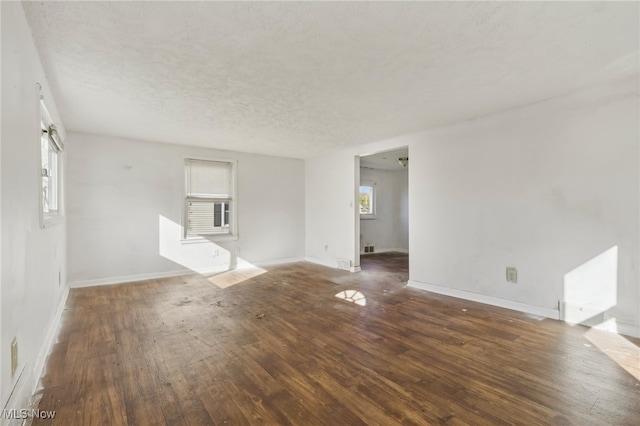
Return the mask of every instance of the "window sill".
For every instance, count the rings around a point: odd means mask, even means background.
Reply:
[[[376,215],[368,214],[370,215],[365,215],[361,214],[360,217],[361,220],[369,220],[376,219]]]
[[[196,244],[216,242],[231,241],[235,241],[239,239],[238,235],[226,234],[222,235],[211,235],[206,237],[202,236],[192,237],[183,238],[180,240],[181,244]]]
[[[64,216],[45,216],[41,221],[40,226],[42,229],[50,227],[56,225],[64,223]]]

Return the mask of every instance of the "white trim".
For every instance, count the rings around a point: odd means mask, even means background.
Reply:
[[[292,257],[288,258],[273,259],[264,261],[254,262],[249,262],[253,265],[258,267],[269,266],[273,266],[292,263],[301,262],[305,261],[305,257]]]
[[[10,394],[7,402],[3,409],[6,410],[20,410],[28,407],[30,396],[26,394],[27,382],[30,377],[26,372],[26,366],[20,373],[20,375]],[[0,426],[15,426],[22,425],[23,419],[7,419],[4,415],[0,415]]]
[[[482,294],[469,292],[412,280],[409,280],[406,286],[418,289],[425,290],[430,292],[458,298],[518,311],[558,320],[560,319],[560,313],[558,309],[552,309],[535,306],[513,301],[487,296]]]
[[[220,235],[211,234],[206,237],[198,236],[192,236],[185,238],[181,238],[180,241],[181,244],[195,244],[216,242],[227,241],[236,241],[239,239],[239,235],[225,234],[218,234]]]
[[[58,333],[61,321],[68,297],[70,288],[66,286],[48,330],[35,363],[34,370],[37,374],[36,375],[37,380],[35,384],[37,386],[44,369],[46,362],[46,360],[52,348]]]
[[[308,256],[304,258],[304,261],[316,264],[334,269],[339,269],[338,264],[337,260],[333,260],[321,259],[313,257],[308,257]],[[351,266],[348,271],[345,269],[340,269],[345,271],[354,273],[362,271],[360,266]]]
[[[110,277],[95,279],[74,281],[69,283],[70,288],[80,288],[107,285],[112,285],[137,282],[153,279],[157,279],[196,274],[205,275],[229,271],[229,265],[214,266],[216,267],[203,268],[196,270],[186,269],[163,272],[149,273],[121,276]],[[300,262],[306,260],[301,257],[292,257],[290,258],[284,258],[272,259],[256,262],[250,262],[242,260],[242,266],[236,269],[253,266],[258,267]]]
[[[56,225],[61,224],[65,222],[65,217],[60,215],[52,215],[50,216],[44,215],[41,227],[43,229]]]
[[[307,262],[308,262],[328,267],[333,269],[337,269],[337,263],[335,260],[321,259],[307,256],[303,259]]]
[[[65,209],[64,194],[65,190],[64,179],[65,179],[64,170],[66,162],[63,148],[55,153],[56,163],[56,185],[57,209],[54,213],[44,212],[44,197],[42,183],[42,134],[41,123],[44,119],[46,129],[49,130],[54,123],[46,105],[43,95],[41,94],[42,86],[36,82],[38,102],[38,112],[36,125],[38,130],[38,151],[37,149],[38,157],[38,199],[40,228],[42,229],[65,222]],[[50,139],[48,144],[51,146]]]
[[[80,288],[104,285],[111,285],[141,281],[153,279],[165,278],[198,273],[188,269],[184,269],[180,270],[158,273],[150,273],[121,276],[110,277],[95,279],[74,281],[69,283],[70,288]]]
[[[389,248],[391,249],[377,249],[372,253],[366,253],[362,251],[359,253],[362,255],[369,255],[373,254],[373,255],[381,253],[396,252],[406,254],[410,253],[408,249],[393,248]]]
[[[632,337],[639,338],[640,338],[640,326],[633,325],[620,323],[617,323],[617,334],[620,334]]]
[[[14,387],[4,408],[8,410],[15,409],[13,410],[27,409],[31,398],[38,388],[43,373],[47,358],[52,348],[57,336],[60,326],[63,312],[65,308],[69,293],[69,288],[67,285],[61,297],[53,317],[50,322],[44,339],[43,340],[36,358],[30,369],[28,365],[24,367]],[[22,423],[22,419],[7,419],[0,415],[0,426],[18,425]]]

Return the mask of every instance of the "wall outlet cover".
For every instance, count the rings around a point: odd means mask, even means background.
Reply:
[[[11,375],[13,376],[18,366],[18,348],[17,339],[14,337],[11,342]]]

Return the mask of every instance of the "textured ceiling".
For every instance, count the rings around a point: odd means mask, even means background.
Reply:
[[[638,73],[639,3],[527,2],[440,3],[368,2],[24,2],[24,7],[63,119],[68,130],[300,158],[318,156],[340,147],[378,140],[472,118],[561,95],[578,88]]]
[[[406,169],[398,162],[398,158],[408,157],[408,148],[405,148],[363,156],[360,157],[360,166],[366,168],[396,171]]]

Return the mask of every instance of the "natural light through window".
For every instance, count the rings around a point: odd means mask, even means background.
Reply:
[[[375,217],[375,189],[374,185],[361,185],[359,188],[359,204],[360,214],[362,218],[371,218]]]
[[[178,265],[177,269],[188,269],[207,277],[210,282],[221,288],[226,288],[262,274],[267,271],[239,257],[234,249],[226,248],[220,243],[204,239],[195,244],[185,244],[182,238],[183,231],[181,226],[169,218],[159,215],[158,220],[158,228],[159,244],[158,251],[160,255]]]
[[[564,276],[564,320],[571,324],[583,323],[594,326],[607,320],[606,312],[617,304],[618,246],[613,246],[569,272]]]
[[[265,269],[251,265],[243,265],[234,270],[227,271],[213,275],[207,278],[208,281],[214,284],[218,287],[224,289],[243,282],[268,272]]]
[[[40,156],[40,171],[39,169],[41,189],[40,196],[41,200],[40,205],[41,226],[46,226],[60,221],[62,213],[61,184],[62,152],[64,148],[64,144],[55,124],[53,122],[43,100],[40,100],[40,138],[39,142]]]
[[[639,381],[640,379],[640,348],[621,335],[617,334],[620,330],[616,319],[610,311],[617,305],[618,277],[618,246],[613,246],[565,274],[564,281],[564,296],[563,319],[570,324],[581,324],[591,326],[584,335],[587,340]]]
[[[185,186],[185,208],[184,212],[185,224],[185,238],[197,237],[205,235],[220,236],[234,236],[237,228],[235,218],[235,193],[234,162],[228,161],[213,161],[194,159],[185,159],[185,173],[186,177]]]
[[[636,379],[640,381],[640,348],[622,336],[611,332],[596,329],[592,328],[587,331],[584,336],[595,346]],[[615,323],[615,318],[611,321]]]
[[[360,306],[366,306],[366,298],[361,292],[354,290],[347,290],[339,292],[335,296],[335,297],[349,302],[354,303]]]

